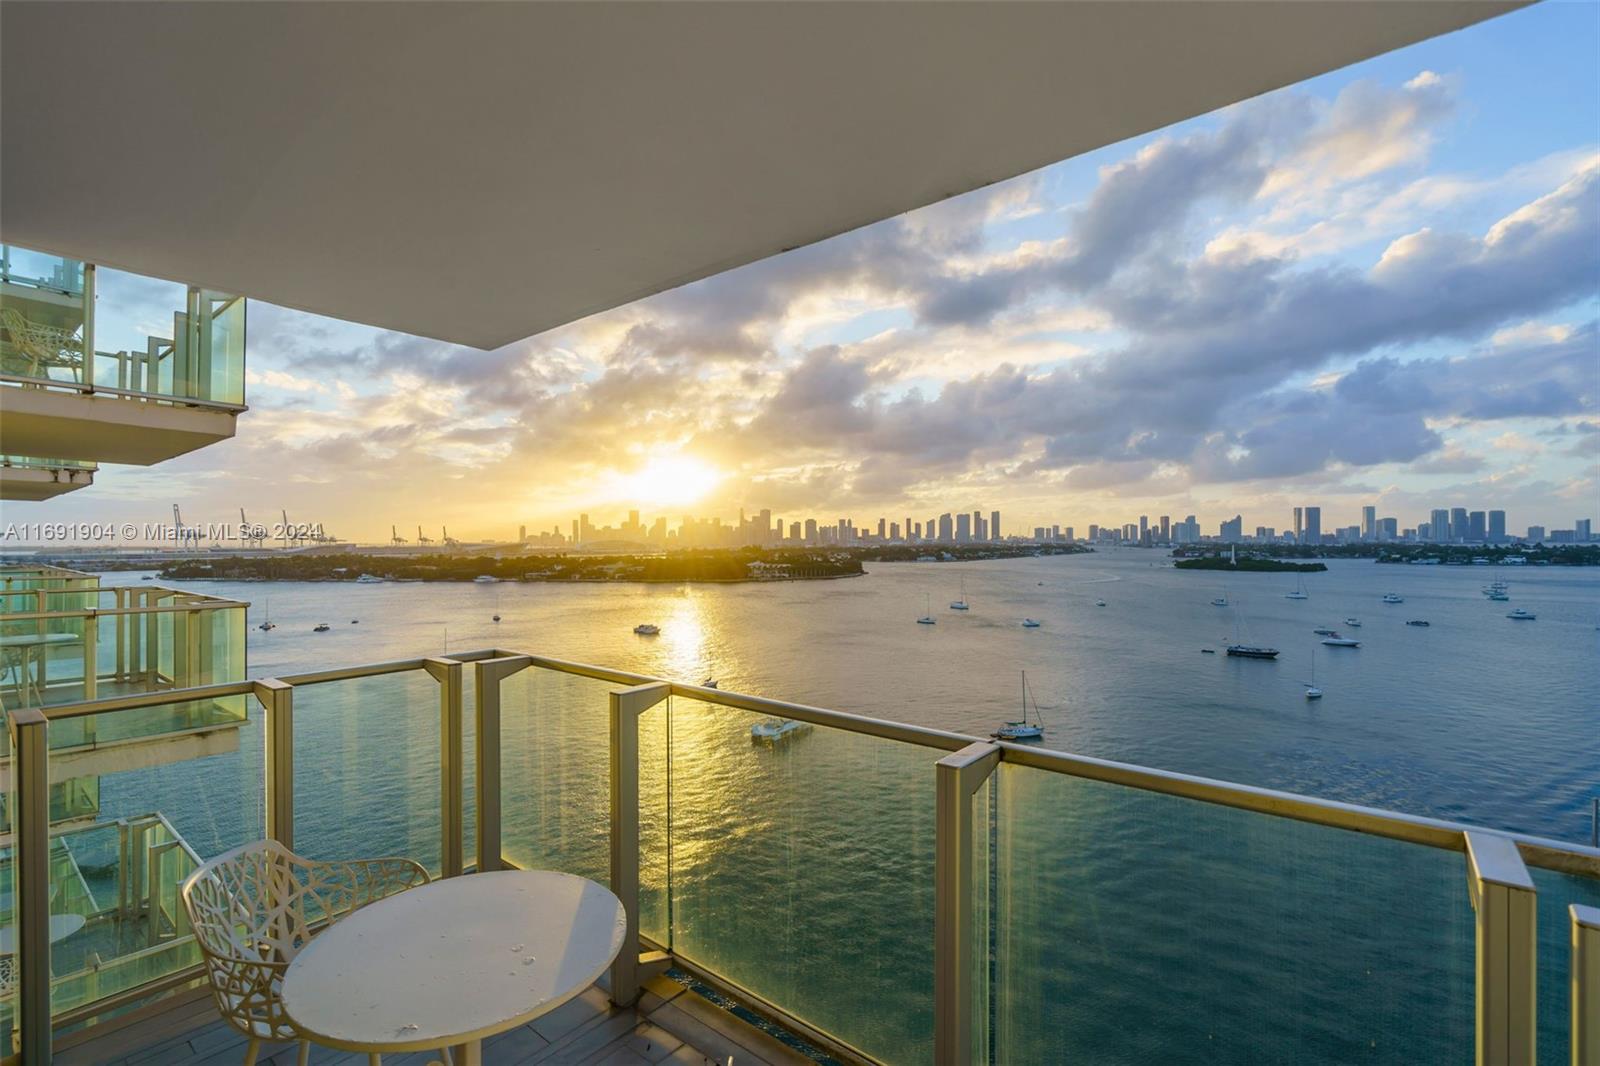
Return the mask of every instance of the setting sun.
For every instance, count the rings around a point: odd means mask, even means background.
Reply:
[[[722,480],[722,474],[704,462],[689,456],[675,455],[653,458],[635,473],[619,475],[616,481],[617,497],[643,504],[661,506],[695,503],[711,491]]]

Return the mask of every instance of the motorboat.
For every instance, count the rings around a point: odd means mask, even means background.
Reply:
[[[473,579],[474,583],[479,583],[483,584],[492,583],[498,583],[499,579],[496,577],[489,575],[480,575]]]
[[[497,622],[501,622],[501,615],[497,613],[492,616],[492,621]]]
[[[1537,616],[1535,614],[1520,608],[1517,608],[1508,613],[1506,617],[1513,620],[1535,620]]]
[[[1210,605],[1217,607],[1225,607],[1229,606],[1229,602],[1225,596],[1215,598],[1210,601]]]
[[[750,731],[753,742],[774,745],[811,731],[812,727],[809,723],[802,722],[792,719],[769,718],[752,725]]]
[[[1095,606],[1100,607],[1104,607],[1108,604],[1102,599],[1095,601]]]
[[[1361,628],[1361,623],[1356,617],[1349,617],[1344,620],[1344,624],[1348,627],[1353,628]]]
[[[1381,602],[1388,604],[1396,604],[1403,603],[1405,599],[1397,594],[1391,592],[1385,594],[1382,598]]]
[[[325,632],[330,631],[331,627],[328,623],[319,623],[313,627],[313,632]]]
[[[1486,594],[1488,599],[1492,601],[1509,601],[1510,597],[1504,590],[1492,590]]]
[[[701,683],[701,687],[713,689],[717,689],[719,687],[718,682],[714,677],[706,677]]]
[[[1332,636],[1337,634],[1335,629],[1324,627],[1313,629],[1314,634],[1324,636]]]
[[[643,623],[634,627],[633,632],[638,635],[654,636],[659,634],[660,630],[657,625],[647,623]]]
[[[1216,650],[1209,648],[1202,648],[1201,651],[1202,654],[1209,654],[1214,655]]]
[[[1408,620],[1405,624],[1409,626],[1418,627],[1427,627],[1431,624],[1426,620]]]
[[[994,739],[1016,741],[1042,739],[1044,731],[1042,720],[1039,715],[1036,701],[1033,702],[1032,721],[1029,717],[1030,692],[1024,671],[1022,675],[1022,707],[1024,714],[1021,720],[1007,721],[991,734]]]
[[[360,619],[352,619],[350,624],[359,624]]]
[[[1336,632],[1325,637],[1321,642],[1324,646],[1356,648],[1360,647],[1361,642],[1358,640],[1341,636]]]
[[[1038,621],[1030,618],[1025,618],[1021,623],[1024,628],[1038,628],[1042,624]]]
[[[383,583],[384,579],[368,573],[363,573],[356,578],[356,583],[370,584],[375,583]]]
[[[1258,659],[1275,659],[1279,653],[1279,649],[1267,647],[1239,644],[1227,645],[1226,652],[1228,656]]]

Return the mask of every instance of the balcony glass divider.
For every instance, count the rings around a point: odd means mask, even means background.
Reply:
[[[1582,895],[1600,878],[1600,849],[1371,809],[956,734],[521,653],[484,651],[251,681],[170,689],[32,710],[10,708],[7,725],[11,742],[9,794],[13,811],[19,990],[13,1016],[26,1064],[49,1062],[50,1023],[49,897],[51,850],[48,729],[84,718],[253,693],[266,715],[262,736],[266,834],[293,847],[296,841],[296,802],[303,811],[311,797],[295,794],[295,738],[312,723],[310,694],[334,691],[328,687],[393,677],[389,689],[353,688],[334,700],[321,724],[359,742],[376,726],[382,736],[410,736],[406,758],[422,761],[372,768],[350,759],[338,766],[347,789],[375,783],[398,789],[402,818],[409,803],[414,818],[434,805],[410,789],[418,769],[438,765],[438,872],[451,877],[464,867],[463,803],[466,772],[463,737],[463,663],[473,663],[477,867],[485,871],[511,866],[503,848],[507,819],[502,742],[510,723],[503,711],[502,684],[519,674],[586,679],[616,688],[569,688],[560,698],[607,699],[609,720],[609,842],[611,883],[627,905],[630,926],[623,956],[611,973],[612,997],[621,1003],[636,995],[640,981],[670,963],[726,989],[837,1055],[861,1060],[1005,1061],[989,1031],[991,1013],[1006,1011],[989,959],[990,944],[1005,941],[1008,907],[992,901],[992,835],[1027,810],[996,801],[996,779],[1020,771],[1039,781],[1082,782],[1104,794],[1156,797],[1158,802],[1199,802],[1204,810],[1233,809],[1263,825],[1304,824],[1345,831],[1351,840],[1382,838],[1388,848],[1412,846],[1461,855],[1466,884],[1455,883],[1474,906],[1477,979],[1474,996],[1479,1063],[1532,1061],[1536,1027],[1536,894],[1528,866],[1583,879]],[[784,980],[758,968],[756,987],[696,957],[710,951],[727,909],[761,905],[722,888],[720,894],[672,903],[691,887],[677,882],[679,863],[668,864],[663,952],[649,953],[641,931],[641,718],[668,700],[703,706],[668,732],[682,732],[677,756],[669,740],[666,761],[737,751],[727,740],[746,731],[739,713],[771,715],[819,727],[811,747],[792,750],[793,758],[844,758],[842,773],[880,777],[896,789],[912,787],[889,772],[896,764],[881,751],[842,744],[852,736],[913,745],[929,752],[926,808],[887,809],[874,799],[870,817],[922,818],[936,830],[932,861],[926,869],[934,904],[924,949],[933,975],[931,1009],[914,1015],[923,1030],[863,1049],[859,1015],[837,1006],[860,998],[861,982],[835,958],[824,972],[838,971],[837,986],[807,1008],[788,1010]],[[149,916],[147,934],[158,947],[188,937],[173,888],[177,872],[199,859],[173,836],[164,816],[150,815],[124,823],[121,905]],[[1571,1029],[1574,1061],[1589,1066],[1594,1056],[1593,1007],[1600,994],[1596,910],[1586,904],[1571,907],[1572,968]],[[836,828],[807,822],[788,844],[801,864],[859,845]],[[131,1002],[135,993],[171,987],[182,972],[165,972],[137,988],[118,987],[105,999],[74,1008],[70,1016],[83,1018],[110,1001]],[[432,716],[419,700],[414,680],[425,672],[437,685],[437,738],[416,735],[416,724]],[[804,900],[785,902],[788,935],[810,936],[804,923],[839,916],[812,912]],[[576,753],[579,762],[535,764],[578,774],[574,786],[587,788],[598,753],[588,748]],[[895,907],[909,885],[894,884],[880,897],[852,898],[870,922],[876,908]],[[824,787],[806,762],[794,762],[791,770],[767,761],[768,773],[801,774],[790,782],[817,793]],[[1435,973],[1427,959],[1406,960],[1416,979]],[[204,652],[192,646],[184,653],[200,662],[178,676],[204,672]],[[681,929],[691,929],[690,955],[676,954]],[[599,719],[592,701],[578,725],[587,730]],[[1045,857],[1075,865],[1092,856],[1073,853]],[[830,808],[825,804],[801,817],[826,823]],[[836,1036],[828,1031],[832,1018],[846,1018],[846,1031]],[[1081,846],[1094,850],[1100,842],[1091,827]],[[591,829],[580,811],[568,831]],[[590,802],[587,794],[574,791],[561,802]],[[1066,901],[1046,899],[1036,905],[1060,910]],[[1334,923],[1326,933],[1336,939],[1347,926]],[[1301,917],[1315,925],[1321,916],[1314,911]],[[589,856],[587,835],[576,855]],[[718,795],[706,790],[693,803]],[[1008,832],[1027,835],[1026,825]],[[332,845],[348,846],[342,834]]]

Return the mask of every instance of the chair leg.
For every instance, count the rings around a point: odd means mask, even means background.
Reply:
[[[259,1039],[255,1037],[251,1037],[247,1045],[243,1066],[255,1066],[260,1044]]]
[[[301,1040],[299,1044],[297,1062],[297,1066],[308,1066],[310,1047],[310,1042],[307,1040]]]

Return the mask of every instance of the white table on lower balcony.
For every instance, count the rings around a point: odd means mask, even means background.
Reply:
[[[371,904],[316,935],[295,957],[282,981],[282,1003],[293,1024],[311,1041],[340,1050],[368,1053],[373,1063],[383,1054],[428,1051],[464,1044],[466,1052],[456,1066],[480,1066],[482,1039],[530,1022],[573,998],[603,973],[622,947],[626,923],[622,903],[607,889],[579,876],[546,871],[501,871],[439,880]]]

